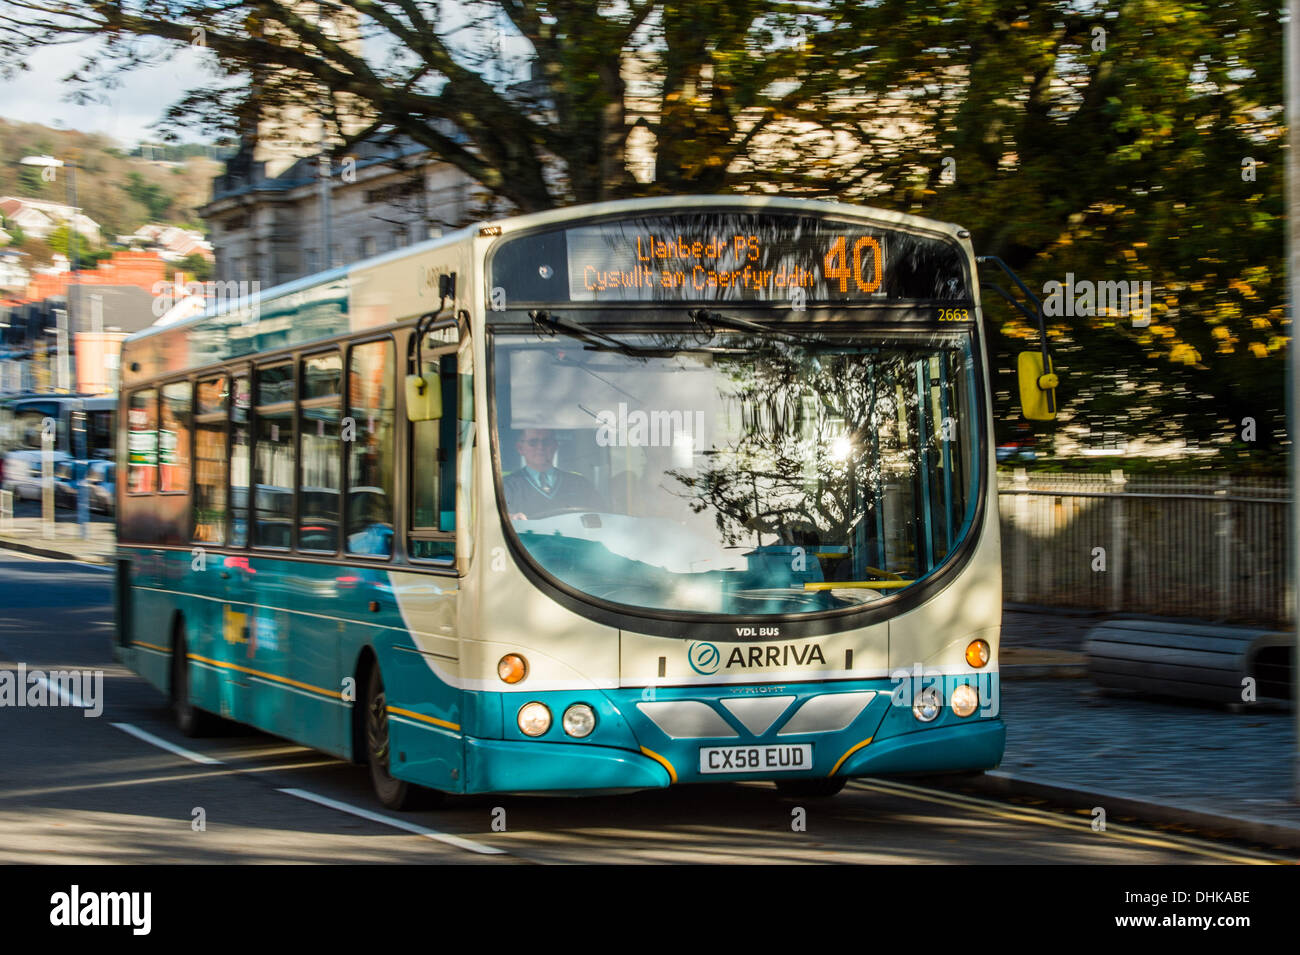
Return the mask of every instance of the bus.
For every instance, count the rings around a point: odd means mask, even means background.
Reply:
[[[38,499],[43,486],[42,454],[45,448],[46,421],[50,422],[50,449],[54,465],[70,463],[76,472],[85,472],[90,461],[112,459],[117,400],[111,395],[98,396],[36,393],[27,393],[0,398],[0,488],[13,493],[17,499]]]
[[[287,284],[175,325],[135,333],[123,345],[118,447],[115,656],[168,696],[180,731],[194,736],[230,719],[367,766],[379,801],[395,809],[431,804],[446,794],[622,792],[696,783],[767,781],[795,796],[833,795],[856,775],[984,771],[1000,762],[1005,734],[997,697],[1001,580],[988,358],[970,233],[956,225],[831,202],[741,196],[624,200],[502,219]],[[1049,399],[1050,365],[1026,352],[1019,369],[1026,413]]]

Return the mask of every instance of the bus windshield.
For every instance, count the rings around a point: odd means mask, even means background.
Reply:
[[[492,337],[498,494],[525,557],[552,579],[595,601],[638,609],[718,615],[793,615],[862,606],[905,589],[931,572],[955,551],[974,520],[980,469],[976,368],[970,331],[757,333],[715,330],[710,334],[618,334],[598,339],[499,332]]]

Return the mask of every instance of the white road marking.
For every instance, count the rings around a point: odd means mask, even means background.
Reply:
[[[141,740],[189,760],[206,765],[224,765],[223,761],[179,746],[127,723],[112,723],[111,725]]]
[[[467,839],[371,811],[304,790],[293,788],[278,788],[278,791],[371,821],[409,832],[462,849],[479,854],[508,854],[502,849],[477,843]],[[113,726],[143,741],[189,760],[206,765],[224,765],[223,761],[184,748],[127,723],[112,723]]]
[[[372,821],[413,833],[469,851],[481,854],[508,854],[502,849],[485,845],[466,839],[378,813],[325,797],[301,789],[283,788],[279,792],[288,794]]]

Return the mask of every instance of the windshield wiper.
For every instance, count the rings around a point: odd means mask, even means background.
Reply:
[[[801,345],[812,346],[820,343],[803,336],[742,318],[724,315],[701,308],[689,311],[688,316],[697,324],[711,328],[723,328],[739,331],[744,331],[768,337],[774,336],[784,338]]]
[[[628,356],[639,357],[671,357],[678,353],[680,349],[647,348],[626,343],[574,321],[560,318],[545,310],[533,310],[527,313],[535,328],[544,329],[552,333],[559,332],[584,342],[588,348],[598,351],[614,351]]]

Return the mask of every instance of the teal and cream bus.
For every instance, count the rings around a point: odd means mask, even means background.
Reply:
[[[220,716],[368,765],[381,802],[400,809],[439,793],[619,791],[701,782],[766,780],[795,795],[833,794],[854,775],[979,770],[997,765],[1005,740],[996,702],[1001,584],[989,383],[975,263],[968,232],[949,224],[833,203],[735,196],[620,201],[500,220],[285,285],[188,321],[135,334],[123,346],[118,445],[117,657],[170,696],[180,730],[195,735]]]

